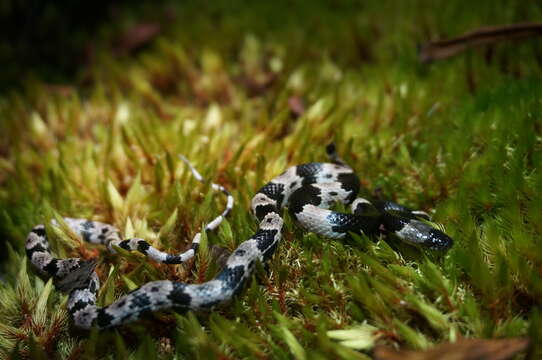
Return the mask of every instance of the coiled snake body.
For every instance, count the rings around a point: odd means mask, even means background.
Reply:
[[[351,168],[336,156],[334,146],[329,145],[327,151],[332,163],[309,163],[292,167],[262,187],[252,199],[251,210],[260,223],[256,233],[237,247],[229,257],[222,271],[212,280],[199,284],[189,284],[166,280],[150,282],[131,292],[105,307],[98,307],[96,303],[99,281],[92,262],[85,262],[78,258],[58,259],[51,254],[44,225],[33,227],[26,240],[26,253],[31,262],[43,275],[53,277],[57,288],[69,293],[68,310],[76,326],[82,328],[109,328],[137,320],[145,313],[170,308],[189,309],[193,310],[208,309],[228,301],[241,290],[252,274],[256,263],[266,261],[272,256],[280,241],[283,222],[281,215],[282,208],[287,207],[295,220],[307,230],[329,238],[343,238],[350,232],[364,233],[370,235],[384,231],[393,233],[406,242],[423,246],[435,250],[447,250],[452,244],[452,238],[416,218],[427,218],[427,214],[409,209],[392,202],[373,202],[357,197],[360,181]],[[173,264],[181,263],[194,256],[198,248],[200,233],[196,234],[190,249],[183,254],[173,255],[159,251],[142,239],[121,240],[117,228],[107,224],[81,219],[64,218],[65,223],[86,241],[105,245],[113,253],[115,246],[141,253],[158,262]],[[228,197],[226,210],[202,231],[212,230],[217,227],[233,206],[233,198],[221,185],[211,184],[214,189],[224,192]],[[328,209],[336,202],[351,204],[352,214],[340,213]],[[183,158],[198,180],[203,180],[199,173]]]

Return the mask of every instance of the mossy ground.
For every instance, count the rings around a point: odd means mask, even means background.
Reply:
[[[534,2],[511,1],[449,2],[338,2],[332,5],[278,2],[257,4],[220,2],[171,6],[176,19],[164,26],[157,40],[135,55],[115,56],[107,44],[113,30],[126,27],[142,17],[157,17],[160,11],[143,6],[123,15],[124,23],[107,25],[100,33],[102,44],[93,65],[81,70],[81,78],[61,88],[36,80],[25,80],[20,89],[0,97],[0,206],[0,232],[7,254],[0,283],[0,356],[14,358],[323,358],[368,359],[375,343],[417,350],[464,337],[485,338],[530,336],[534,347],[525,357],[536,360],[542,356],[541,314],[542,284],[542,229],[541,172],[542,142],[540,41],[502,44],[489,50],[477,50],[431,66],[418,64],[415,44],[432,38],[456,35],[476,26],[519,22],[540,17],[542,8]],[[208,242],[231,250],[252,234],[257,225],[249,213],[249,201],[258,188],[292,164],[325,160],[324,145],[334,139],[342,156],[360,174],[364,195],[376,194],[411,207],[429,211],[456,243],[446,255],[429,253],[389,239],[330,241],[302,231],[287,217],[283,241],[266,271],[262,268],[247,289],[229,306],[204,314],[161,313],[117,330],[87,333],[71,328],[65,309],[66,297],[39,278],[25,260],[23,240],[32,226],[60,215],[87,218],[116,224],[126,237],[141,236],[162,249],[182,251],[200,226],[220,212],[225,202],[207,187],[196,182],[175,155],[184,153],[206,177],[227,186],[237,201],[233,213],[217,232],[208,235]],[[68,233],[58,232],[51,240],[59,256],[99,257],[98,271],[103,282],[99,304],[106,304],[131,289],[152,280],[167,279],[196,283],[212,278],[218,270],[209,247],[203,246],[195,261],[182,266],[156,265],[135,254],[110,255],[100,248],[82,244]],[[290,102],[302,101],[305,111],[298,118]],[[340,329],[352,330],[346,333],[328,332]]]

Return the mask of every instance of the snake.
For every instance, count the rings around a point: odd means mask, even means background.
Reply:
[[[106,329],[136,321],[146,314],[162,310],[194,311],[209,310],[226,303],[239,294],[254,272],[257,263],[265,264],[275,252],[281,240],[284,221],[282,213],[286,207],[297,224],[306,230],[326,238],[339,239],[347,237],[354,233],[372,236],[385,233],[394,235],[404,242],[432,250],[446,251],[453,245],[453,239],[428,223],[429,215],[422,211],[417,211],[390,201],[371,200],[357,197],[360,187],[360,180],[352,168],[337,155],[334,143],[325,147],[330,162],[313,162],[292,166],[259,189],[251,201],[251,210],[258,223],[258,228],[252,236],[239,244],[228,257],[222,270],[211,280],[196,284],[166,280],[151,281],[132,291],[106,306],[101,307],[96,304],[101,281],[94,270],[95,260],[85,261],[79,258],[60,259],[53,256],[48,242],[46,227],[42,224],[35,226],[27,236],[25,245],[27,257],[40,274],[46,277],[52,277],[56,288],[69,294],[67,308],[75,326],[82,329]],[[138,252],[159,263],[180,264],[195,256],[201,239],[201,232],[196,234],[189,249],[181,254],[171,254],[158,250],[142,238],[122,239],[117,228],[105,223],[83,219],[64,218],[63,222],[75,233],[87,242],[104,245],[111,252],[115,253],[117,248]],[[233,208],[234,200],[229,191],[219,184],[211,183],[212,188],[227,195],[226,209],[200,231],[209,231],[216,229]],[[331,209],[335,203],[350,205],[351,213],[339,212]],[[184,156],[179,156],[190,168],[197,180],[204,182],[203,178]],[[51,226],[62,226],[59,222],[52,220]]]

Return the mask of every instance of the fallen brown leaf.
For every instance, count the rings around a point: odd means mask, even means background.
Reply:
[[[128,29],[125,33],[120,36],[116,42],[115,53],[118,55],[124,55],[144,45],[149,42],[161,32],[161,27],[159,23],[140,23]]]
[[[60,291],[66,293],[70,293],[73,289],[82,288],[88,286],[91,276],[96,266],[96,262],[94,258],[94,260],[84,261],[79,265],[79,267],[64,277],[60,279],[55,279],[55,287]]]
[[[461,36],[454,38],[426,43],[420,47],[419,58],[422,63],[427,63],[436,60],[445,59],[456,55],[472,47],[492,44],[504,41],[542,35],[542,23],[525,23],[521,24],[517,24],[501,26],[484,27],[467,33]]]
[[[462,339],[455,343],[448,343],[439,345],[431,349],[424,351],[399,351],[383,346],[377,347],[374,352],[375,359],[380,360],[505,360],[510,359],[519,352],[525,350],[529,344],[529,339],[525,338],[506,338],[504,339],[491,339],[487,340],[481,339]]]
[[[227,249],[223,247],[216,245],[211,245],[210,248],[210,252],[211,256],[214,260],[218,269],[219,269],[223,268],[226,264],[227,260],[231,254],[231,252]]]
[[[47,84],[46,83],[46,88],[50,91],[54,93],[56,93],[63,96],[69,96],[75,94],[75,87],[71,85],[48,84]]]

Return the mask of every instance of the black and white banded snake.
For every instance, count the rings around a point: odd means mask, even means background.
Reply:
[[[366,199],[356,198],[361,184],[353,170],[336,155],[335,148],[332,144],[326,148],[331,163],[308,163],[291,167],[262,187],[251,200],[251,210],[259,222],[259,226],[255,234],[238,246],[228,258],[224,267],[214,279],[200,284],[190,284],[167,280],[151,281],[127,294],[107,306],[98,307],[96,303],[99,286],[99,279],[92,262],[86,262],[78,258],[62,259],[54,258],[51,253],[44,224],[35,226],[26,238],[26,253],[31,262],[42,275],[54,278],[57,288],[69,293],[68,310],[76,327],[85,329],[114,327],[137,320],[145,313],[171,308],[190,310],[208,309],[228,301],[242,290],[243,286],[251,276],[257,262],[265,262],[272,256],[280,241],[283,224],[282,208],[287,207],[290,213],[300,226],[307,230],[328,238],[343,238],[351,232],[373,235],[383,232],[393,233],[407,243],[418,245],[434,250],[448,250],[453,242],[451,238],[418,218],[429,218],[426,213],[412,210],[389,201],[370,202]],[[81,219],[64,218],[65,223],[87,242],[106,245],[109,251],[114,252],[116,247],[139,252],[157,262],[169,264],[179,264],[193,257],[197,252],[201,234],[196,234],[189,250],[179,255],[172,255],[158,250],[141,238],[122,240],[117,229],[109,224]],[[212,188],[227,194],[227,205],[223,213],[208,224],[202,231],[214,230],[233,207],[233,198],[225,188],[216,184],[211,184]],[[337,212],[328,209],[336,202],[351,205],[352,214]],[[198,180],[203,181],[202,177],[185,158],[181,157]]]

